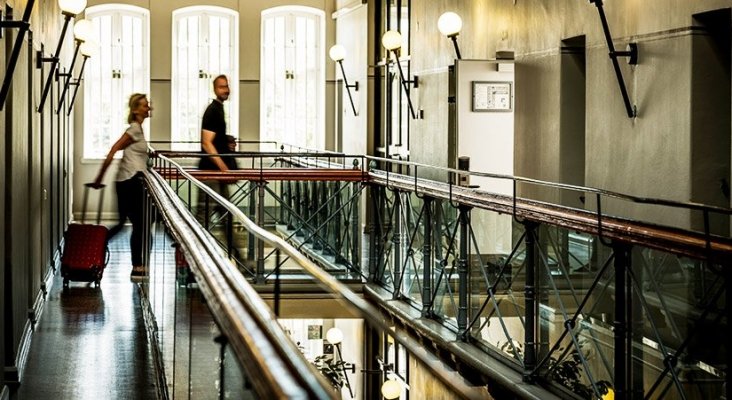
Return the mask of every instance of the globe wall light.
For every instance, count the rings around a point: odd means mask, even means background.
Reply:
[[[14,20],[6,19],[0,20],[0,28],[4,29],[9,28],[19,29],[19,31],[11,51],[6,70],[0,90],[0,110],[2,110],[6,101],[12,79],[17,62],[20,55],[21,46],[23,45],[25,33],[29,30],[30,25],[29,23],[35,0],[28,0],[21,20]]]
[[[340,347],[344,337],[343,333],[338,327],[334,327],[329,329],[326,333],[326,340],[330,343],[334,345],[335,349],[335,354],[338,360],[333,361],[344,361],[342,357],[341,349]],[[343,362],[340,364],[345,380],[345,386],[349,389],[350,398],[354,398],[348,375],[347,369],[351,369],[351,373],[355,373],[355,364]]]
[[[406,94],[410,113],[413,119],[417,119],[417,117],[411,100],[410,93],[407,83],[413,83],[415,88],[418,87],[418,81],[416,77],[413,81],[406,80],[396,51],[401,48],[402,42],[402,36],[399,31],[393,30],[385,32],[382,36],[382,44],[385,49],[394,56],[394,59],[398,69],[402,86]]]
[[[59,0],[58,4],[64,15],[69,15],[71,18],[82,12],[86,8],[87,0]]]
[[[91,39],[87,39],[86,41],[79,46],[79,50],[82,55],[83,59],[79,74],[77,79],[69,84],[75,86],[75,88],[69,104],[67,111],[67,115],[70,115],[77,95],[79,86],[83,78],[83,76],[85,65],[88,59],[89,58],[97,55],[99,44]]]
[[[57,73],[59,77],[63,76],[66,77],[56,112],[58,114],[62,108],[71,80],[74,68],[81,46],[85,41],[89,40],[92,34],[93,26],[89,20],[83,19],[75,22],[73,30],[75,45],[75,49],[71,64],[67,73]]]
[[[344,83],[354,115],[358,115],[354,103],[350,89],[353,88],[357,92],[359,88],[358,80],[353,84],[349,84],[346,75],[345,70],[343,66],[343,61],[346,56],[346,51],[344,47],[340,44],[336,44],[330,48],[329,53],[330,58],[338,64],[340,68]]]
[[[59,6],[64,17],[64,21],[61,33],[59,37],[55,53],[52,57],[43,57],[42,51],[37,52],[37,68],[41,68],[43,62],[51,62],[51,68],[49,72],[43,88],[38,110],[40,112],[42,111],[47,97],[50,90],[51,82],[58,68],[59,56],[70,20],[83,11],[86,7],[86,0],[59,0]]]
[[[453,12],[444,12],[439,18],[437,22],[438,28],[441,33],[451,39],[453,43],[457,59],[461,59],[461,55],[458,44],[456,39],[460,32],[463,24],[460,16]]]
[[[389,379],[382,384],[381,388],[381,392],[384,398],[389,400],[398,399],[401,395],[402,391],[402,387],[399,381],[395,379]]]

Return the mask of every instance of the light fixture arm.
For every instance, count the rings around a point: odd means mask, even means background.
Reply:
[[[60,111],[64,102],[66,93],[67,93],[70,82],[72,77],[73,71],[78,54],[80,50],[81,42],[80,40],[76,40],[75,50],[74,53],[71,64],[68,70],[70,72],[66,76],[63,89],[61,94],[59,100],[58,106],[56,111],[57,115]]]
[[[406,94],[409,110],[411,115],[413,119],[417,119],[416,113],[415,113],[411,99],[410,92],[407,85],[407,80],[406,80],[399,60],[395,50],[391,50],[394,56],[398,69],[400,76],[400,80],[403,88]]]
[[[84,68],[88,58],[88,56],[83,56],[83,61],[80,68],[80,72],[78,77],[74,83],[69,83],[74,85],[75,87],[73,94],[69,103],[68,112],[67,110],[67,115],[70,115],[77,95],[79,86],[83,78]]]
[[[16,67],[24,37],[30,26],[29,22],[34,4],[36,0],[28,0],[21,21],[0,21],[0,27],[5,28],[15,28],[19,29],[8,63],[0,92],[0,110],[2,110],[6,101],[15,68]]]
[[[348,374],[345,367],[345,363],[341,363],[341,369],[345,378],[347,389],[348,387],[350,398],[354,397],[351,386],[350,381],[348,377]],[[343,360],[340,348],[340,343],[336,344],[335,343],[336,352],[338,357],[340,361],[344,361]],[[355,370],[355,365],[352,365],[354,370]]]
[[[458,34],[457,33],[449,36],[453,44],[457,59],[460,60],[462,59],[460,50],[457,42],[457,38]]]
[[[345,71],[342,60],[337,60],[339,65],[342,73],[344,84],[346,88],[354,116],[357,116],[358,114],[356,110],[350,89],[353,87],[357,92],[359,89],[359,84],[357,80],[353,85],[348,83]]]
[[[57,46],[54,56],[50,60],[51,64],[51,68],[49,72],[48,76],[44,85],[41,97],[38,108],[39,112],[43,110],[44,105],[49,92],[52,80],[58,66],[59,58],[64,39],[69,23],[71,19],[74,15],[63,11],[64,18],[64,22]]]
[[[635,118],[637,115],[636,107],[631,103],[622,72],[618,62],[618,57],[629,57],[629,63],[633,65],[638,64],[638,51],[636,43],[630,43],[628,51],[616,51],[613,43],[604,9],[602,0],[588,0],[597,7],[604,34],[608,47],[609,53],[618,82],[628,118]]]

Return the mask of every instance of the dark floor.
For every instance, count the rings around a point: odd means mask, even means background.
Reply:
[[[38,399],[156,399],[156,393],[154,371],[140,305],[140,296],[136,284],[130,281],[129,230],[124,230],[110,242],[111,257],[99,288],[83,282],[71,282],[69,289],[63,291],[60,273],[55,274],[53,286],[49,293],[40,319],[33,334],[27,365],[23,374],[21,384],[11,395],[11,399],[23,400]]]

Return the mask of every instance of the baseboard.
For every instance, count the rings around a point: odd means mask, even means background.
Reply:
[[[40,290],[38,291],[32,308],[28,310],[28,318],[26,321],[21,339],[19,344],[15,362],[14,370],[10,371],[6,371],[6,383],[21,383],[28,358],[34,331],[37,323],[40,318],[44,308],[48,291],[53,284],[53,278],[55,273],[55,269],[48,269],[44,280],[42,281]]]
[[[118,221],[118,212],[102,212],[100,217],[101,219],[100,223],[105,225],[114,224]],[[85,221],[86,222],[96,223],[96,219],[97,217],[96,213],[88,212],[86,216]],[[81,221],[81,212],[73,212],[73,221],[77,222]]]

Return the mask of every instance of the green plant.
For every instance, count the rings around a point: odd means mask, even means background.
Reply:
[[[341,360],[337,361],[330,355],[320,355],[313,360],[313,364],[329,381],[334,388],[339,391],[346,383],[344,368],[347,363]]]
[[[573,347],[564,359],[558,360],[553,357],[549,357],[548,368],[548,378],[553,381],[565,387],[582,398],[588,399],[595,398],[595,394],[594,389],[590,383],[583,383],[587,380],[583,376],[584,370],[581,357],[578,351]],[[605,395],[612,386],[610,382],[602,380],[595,383],[600,395]]]

